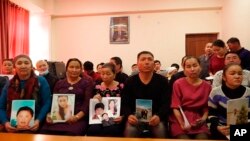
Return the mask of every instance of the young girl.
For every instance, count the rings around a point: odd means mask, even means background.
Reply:
[[[68,100],[68,96],[64,95],[59,95],[57,100],[58,102],[58,111],[56,113],[56,119],[59,120],[65,120],[69,119],[72,115],[71,105],[69,105]]]
[[[118,82],[114,80],[115,78],[115,67],[114,65],[110,63],[107,63],[102,66],[101,73],[102,82],[101,83],[96,85],[94,90],[95,92],[95,96],[92,98],[100,100],[101,102],[102,97],[120,97],[121,91],[123,88],[123,84]],[[122,133],[123,129],[121,125],[122,117],[120,116],[116,118],[113,119],[116,124],[106,127],[103,127],[102,124],[93,124],[89,127],[87,135],[92,136],[120,136]]]

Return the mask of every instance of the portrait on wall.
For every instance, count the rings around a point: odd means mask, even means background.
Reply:
[[[129,42],[129,17],[111,17],[110,26],[110,43],[113,44],[128,44]]]

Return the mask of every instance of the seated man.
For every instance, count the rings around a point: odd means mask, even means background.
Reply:
[[[163,76],[156,73],[154,73],[154,57],[152,53],[147,51],[143,51],[138,54],[137,58],[137,62],[139,71],[139,74],[132,76],[126,81],[124,89],[122,93],[121,102],[121,106],[122,114],[126,123],[124,137],[138,137],[142,135],[145,130],[141,129],[147,129],[154,137],[161,138],[165,138],[166,134],[164,122],[167,122],[168,117],[170,110],[170,105],[171,97],[168,91],[168,83],[167,79]],[[136,113],[136,99],[148,100],[152,100],[152,104],[151,111],[152,116],[149,116],[148,122],[142,122],[139,120],[138,113]]]

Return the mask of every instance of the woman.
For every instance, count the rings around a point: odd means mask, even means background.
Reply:
[[[68,96],[66,95],[59,95],[57,99],[58,105],[58,111],[56,112],[56,116],[55,114],[57,120],[65,120],[69,119],[72,114],[71,106],[68,102]]]
[[[35,121],[33,126],[29,128],[25,129],[25,130],[34,132],[38,130],[40,126],[40,125],[44,120],[48,111],[50,110],[51,102],[50,93],[50,89],[48,84],[45,78],[38,76],[34,74],[32,62],[30,58],[26,55],[19,55],[14,58],[14,65],[16,72],[14,76],[10,81],[3,89],[2,94],[0,98],[0,116],[1,124],[4,124],[6,132],[18,132],[17,128],[11,126],[10,121],[12,102],[13,100],[24,99],[34,99],[35,101]]]
[[[86,131],[88,123],[88,121],[87,116],[88,118],[89,101],[92,95],[93,87],[92,83],[89,81],[81,77],[82,71],[82,64],[80,60],[76,58],[72,58],[70,59],[69,59],[66,65],[66,78],[57,82],[54,88],[54,93],[71,94],[75,94],[75,96],[74,115],[69,117],[66,121],[67,122],[59,123],[53,123],[53,122],[48,116],[47,119],[47,124],[44,125],[41,130],[41,133],[49,134],[66,135],[84,135]]]
[[[108,105],[108,109],[107,114],[108,112],[109,117],[113,117],[117,115],[117,110],[116,103],[114,99],[110,99],[112,100],[109,100]]]
[[[209,107],[209,115],[214,118],[210,118],[210,120],[211,124],[210,129],[212,136],[212,138],[219,139],[226,139],[225,135],[226,136],[229,135],[229,125],[227,125],[227,101],[231,99],[247,98],[250,99],[250,88],[246,87],[242,85],[243,76],[243,72],[242,68],[239,64],[233,63],[226,65],[223,71],[222,77],[223,81],[222,86],[217,87],[213,88],[209,96],[209,103],[208,101]],[[248,117],[249,119],[249,115],[248,113]]]
[[[102,82],[101,83],[96,85],[94,90],[95,96],[92,98],[97,99],[101,102],[103,96],[104,97],[120,97],[121,91],[123,88],[123,84],[118,82],[118,81],[113,80],[115,79],[115,65],[114,65],[111,63],[107,63],[102,66],[101,73]],[[105,127],[104,128],[102,124],[93,124],[89,127],[87,135],[92,136],[121,136],[123,129],[121,122],[123,117],[119,116],[113,119],[116,124],[109,126]]]
[[[194,57],[190,56],[185,59],[183,63],[184,73],[186,77],[181,78],[175,81],[173,86],[172,101],[171,108],[173,109],[173,113],[170,117],[170,124],[172,136],[175,138],[186,139],[208,139],[209,132],[208,128],[206,124],[206,120],[208,115],[208,105],[207,103],[209,94],[211,90],[211,86],[208,83],[201,79],[199,77],[201,70],[200,63],[198,59]],[[186,117],[187,121],[184,120],[184,117]],[[181,109],[184,111],[182,115]]]

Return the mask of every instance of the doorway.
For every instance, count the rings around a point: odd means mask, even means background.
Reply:
[[[205,33],[203,34],[187,34],[186,37],[186,55],[191,56],[189,55],[193,56],[198,57],[203,54],[204,54],[204,48],[206,44],[206,43],[215,41],[217,39],[218,35],[218,33]]]

